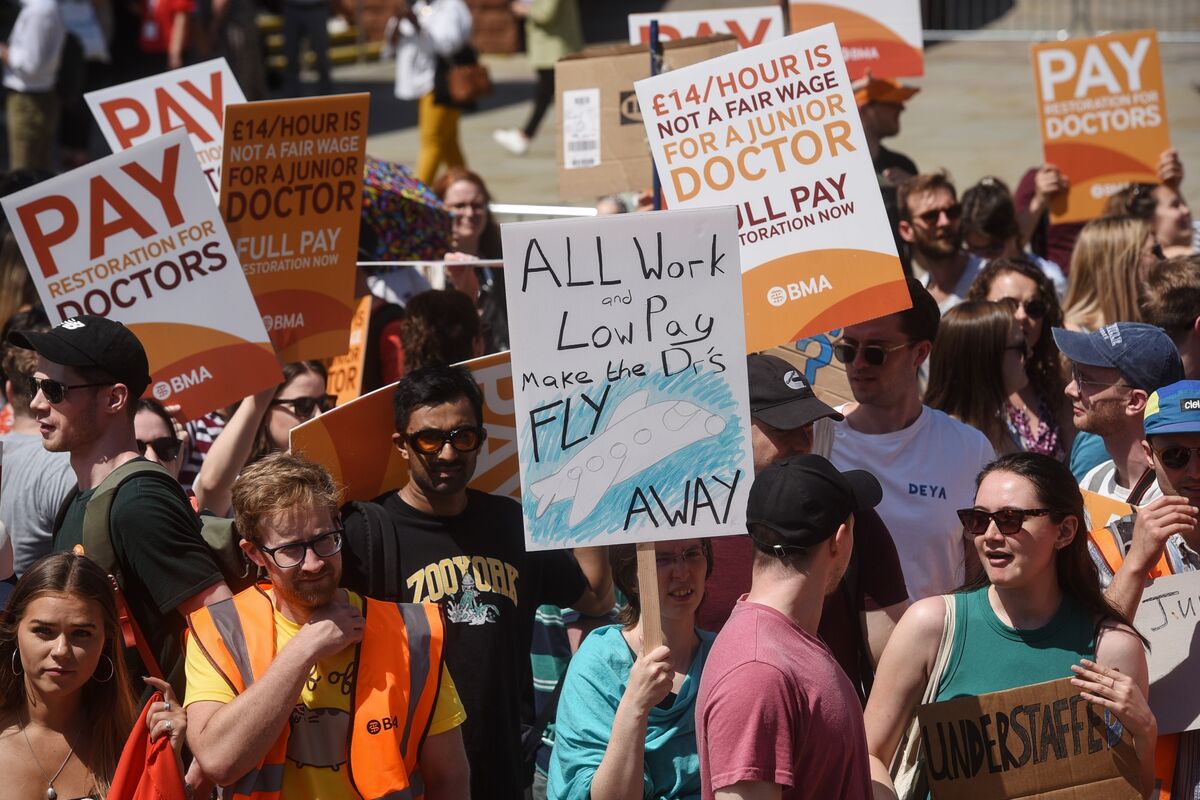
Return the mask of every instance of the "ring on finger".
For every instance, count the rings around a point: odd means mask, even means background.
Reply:
[[[164,724],[164,729],[169,733],[173,731],[173,720],[166,720]]]

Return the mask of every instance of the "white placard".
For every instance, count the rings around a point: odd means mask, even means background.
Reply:
[[[658,21],[660,41],[671,41],[686,38],[711,36],[715,34],[730,34],[736,37],[740,48],[748,48],[762,43],[779,39],[785,35],[782,8],[777,5],[771,6],[651,13],[630,14],[628,18],[629,30],[629,43],[634,44],[645,44],[649,42],[650,22]]]

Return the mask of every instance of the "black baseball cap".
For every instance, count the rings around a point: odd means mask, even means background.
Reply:
[[[747,358],[750,403],[752,415],[774,428],[782,430],[793,430],[809,424],[820,418],[828,417],[841,422],[844,416],[817,398],[811,386],[798,368],[781,358],[764,354],[750,354]]]
[[[70,318],[48,331],[14,331],[9,334],[8,341],[12,346],[33,350],[53,363],[71,367],[87,367],[99,369],[118,382],[125,385],[134,399],[140,398],[150,383],[148,360],[143,346],[134,334],[120,322],[97,316],[84,315]]]
[[[822,456],[806,454],[795,456],[773,463],[757,474],[749,493],[747,511],[747,525],[763,524],[787,540],[782,546],[757,540],[751,531],[757,549],[784,557],[789,547],[806,548],[820,543],[833,536],[850,515],[876,506],[882,500],[882,488],[872,473],[860,470],[840,471]]]

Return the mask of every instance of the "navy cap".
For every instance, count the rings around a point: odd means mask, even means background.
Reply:
[[[752,416],[779,430],[795,430],[826,416],[840,422],[844,416],[816,397],[815,393],[800,369],[780,357],[763,354],[750,354],[747,359],[750,404]]]
[[[1144,431],[1146,436],[1175,433],[1200,433],[1200,380],[1183,380],[1161,388],[1150,395],[1144,413]]]
[[[1089,333],[1076,332],[1060,328],[1052,328],[1054,339],[1060,351],[1073,362],[1084,365],[1117,369],[1124,380],[1136,388],[1150,392],[1184,379],[1183,365],[1177,349],[1170,337],[1160,328],[1146,323],[1116,322]]]
[[[759,541],[751,530],[751,537],[758,549],[784,557],[788,548],[805,548],[822,542],[833,536],[851,514],[877,505],[882,500],[882,489],[876,478],[869,472],[858,470],[841,472],[822,456],[806,454],[787,458],[769,465],[756,476],[748,495],[747,520],[748,525],[758,524],[769,528],[785,539],[786,543],[778,547],[773,543]]]

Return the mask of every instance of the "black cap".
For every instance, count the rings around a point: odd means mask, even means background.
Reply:
[[[816,455],[806,454],[790,457],[770,465],[756,475],[748,496],[747,523],[764,525],[786,539],[785,546],[776,549],[775,543],[754,542],[760,550],[784,557],[787,547],[805,548],[822,542],[833,536],[851,514],[876,506],[882,500],[882,488],[872,473],[860,470],[841,472],[826,459]]]
[[[828,417],[841,422],[844,416],[817,398],[812,388],[799,369],[779,357],[762,354],[751,354],[747,358],[750,403],[752,415],[774,428],[782,430],[791,430],[802,427],[824,417]]]
[[[71,367],[89,367],[101,370],[116,381],[126,385],[133,400],[139,399],[150,383],[148,360],[143,346],[134,334],[121,323],[102,317],[86,315],[70,318],[47,332],[29,331],[14,331],[9,334],[8,342],[16,347],[33,350],[53,363]]]

